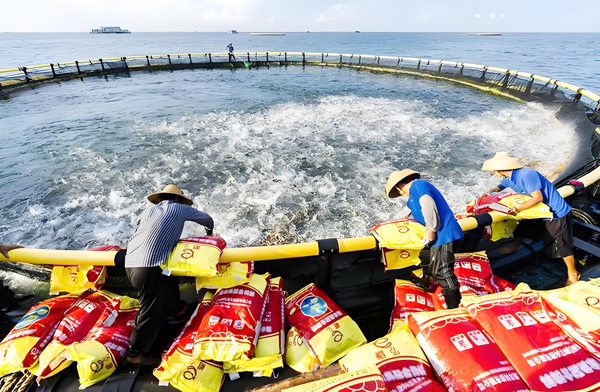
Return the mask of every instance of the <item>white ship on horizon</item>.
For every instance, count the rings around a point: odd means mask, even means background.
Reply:
[[[91,33],[89,34],[128,34],[132,33],[130,31],[126,29],[122,29],[118,26],[116,26],[111,27],[101,27],[98,29],[92,29]]]

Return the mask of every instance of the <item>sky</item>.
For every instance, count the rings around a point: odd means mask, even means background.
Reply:
[[[120,26],[135,32],[195,31],[218,32],[235,29],[241,32],[258,31],[346,31],[409,32],[458,32],[481,31],[506,32],[599,32],[600,1],[577,2],[561,0],[509,0],[493,2],[480,0],[346,0],[152,0],[28,0],[24,3],[6,0],[0,0],[3,16],[0,20],[0,31],[23,32],[86,32],[101,26]]]

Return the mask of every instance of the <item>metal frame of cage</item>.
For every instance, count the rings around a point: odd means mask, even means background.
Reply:
[[[523,101],[533,101],[571,103],[582,105],[588,112],[590,119],[600,121],[600,95],[569,83],[546,77],[525,72],[476,64],[442,60],[360,54],[298,52],[247,52],[239,53],[199,53],[151,55],[77,61],[36,65],[0,70],[0,94],[5,94],[22,87],[33,86],[41,83],[140,70],[165,69],[169,70],[184,69],[228,67],[235,68],[247,68],[267,66],[307,65],[349,67],[373,71],[431,77],[458,83],[492,93]]]

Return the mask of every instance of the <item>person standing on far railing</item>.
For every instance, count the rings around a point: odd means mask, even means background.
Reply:
[[[236,61],[235,55],[233,54],[234,50],[232,43],[228,43],[230,44],[227,46],[229,57],[229,62],[232,62],[232,57],[234,62],[235,61]]]
[[[553,245],[551,252],[553,258],[562,258],[567,267],[568,278],[565,285],[571,285],[579,280],[580,275],[576,269],[573,246],[573,233],[571,215],[572,208],[568,205],[552,183],[540,173],[532,169],[524,168],[523,162],[518,158],[512,157],[506,152],[497,152],[493,158],[485,161],[481,170],[490,171],[495,175],[503,177],[499,186],[491,191],[498,191],[507,188],[519,193],[530,195],[530,199],[521,204],[517,204],[508,212],[514,215],[541,202],[547,204],[553,214],[553,218],[549,220],[529,220],[520,222],[514,233],[514,241],[511,247],[503,249],[503,254],[514,253],[519,250],[524,237],[535,236],[535,233],[543,232],[544,247]],[[538,227],[543,223],[543,228]]]

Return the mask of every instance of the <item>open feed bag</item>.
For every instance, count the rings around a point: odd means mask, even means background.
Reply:
[[[391,392],[410,392],[414,391],[429,392],[445,392],[446,388],[442,387],[435,378],[432,368],[415,338],[405,323],[397,329],[385,336],[351,351],[338,362],[347,372],[353,372],[371,366],[376,366],[382,375],[387,388]]]
[[[226,362],[252,359],[261,327],[260,323],[265,309],[267,292],[269,288],[269,274],[259,275],[253,273],[248,284],[220,290],[215,294],[211,307],[201,323],[195,340],[193,356],[199,359]]]
[[[515,290],[472,299],[465,301],[464,306],[480,325],[492,336],[521,377],[533,391],[590,391],[600,390],[600,363],[574,341],[557,326],[544,308],[540,293],[531,291],[527,285],[521,283]]]
[[[12,373],[26,370],[37,364],[40,354],[50,342],[58,325],[68,311],[80,297],[79,295],[64,295],[45,300],[32,307],[17,323],[6,337],[0,343],[0,377]]]
[[[226,246],[225,240],[218,236],[204,236],[182,239],[178,242],[166,261],[161,266],[163,269],[163,274],[180,276],[201,277],[209,277],[217,275],[218,272],[217,265],[222,254],[223,250]]]
[[[360,392],[388,392],[382,376],[376,367],[371,366],[353,372],[345,373],[304,384],[289,388],[283,389],[282,392]]]
[[[211,307],[213,296],[212,292],[206,292],[194,313],[183,328],[166,353],[162,358],[161,363],[154,371],[154,376],[161,381],[182,391],[209,392],[218,392],[223,380],[223,374],[222,364],[212,361],[205,361],[194,358],[193,353],[194,343],[203,318]]]
[[[395,297],[395,305],[392,311],[389,333],[404,324],[407,316],[411,313],[415,312],[434,311],[434,306],[432,298],[432,294],[419,287],[410,281],[397,279],[395,281],[394,293]]]
[[[408,316],[408,324],[441,381],[449,391],[458,392],[485,391],[508,392],[523,392],[530,391],[494,340],[473,318],[465,309],[453,309],[432,312],[414,313]]]
[[[68,346],[68,352],[72,360],[77,362],[77,369],[79,377],[80,389],[86,388],[109,377],[120,364],[126,353],[131,341],[131,335],[135,326],[135,320],[139,310],[139,300],[121,295],[118,299],[118,306],[107,314],[107,317],[101,317],[82,341]]]
[[[357,324],[336,304],[322,291],[313,284],[310,284],[287,298],[285,306],[286,316],[289,324],[295,328],[303,339],[312,356],[318,360],[321,366],[328,366],[345,355],[351,350],[365,343],[366,339]]]
[[[41,353],[38,364],[29,370],[40,378],[43,379],[53,376],[70,365],[73,361],[68,352],[67,347],[73,344],[81,342],[87,335],[99,319],[103,320],[111,316],[119,308],[119,300],[117,295],[104,291],[92,293],[79,299],[59,323],[50,343]]]
[[[107,275],[107,270],[105,266],[61,266],[55,265],[52,269],[50,280],[50,294],[55,295],[61,293],[70,293],[77,294],[82,293],[87,290],[99,290],[105,284]],[[117,251],[122,249],[119,246],[110,245],[101,247],[88,249],[90,251]]]
[[[295,328],[291,327],[287,335],[287,340],[285,356],[285,360],[286,364],[299,373],[306,373],[313,372],[319,369],[320,365],[318,360],[314,357],[311,354],[303,339]]]
[[[423,247],[422,240],[425,231],[425,227],[415,220],[406,219],[381,222],[370,229],[370,233],[376,238],[379,243],[382,250],[382,261],[386,270],[401,269],[420,264],[419,253]]]
[[[519,220],[528,219],[551,219],[553,215],[548,206],[543,203],[539,203],[525,210],[521,211],[515,216],[508,215],[506,220],[493,223],[485,228],[484,235],[493,241],[511,237],[517,225]],[[493,211],[497,211],[504,212],[516,205],[522,204],[531,198],[531,196],[512,192],[502,192],[491,194],[484,194],[477,199],[469,203],[466,208],[467,213],[478,214]]]
[[[220,263],[217,266],[218,272],[215,276],[205,277],[196,277],[196,290],[199,291],[203,288],[208,289],[217,289],[228,288],[247,283],[254,270],[254,262],[249,261],[247,262],[242,262]]]
[[[271,377],[274,368],[283,367],[283,357],[285,350],[285,313],[284,309],[285,295],[282,278],[271,278],[268,294],[267,303],[261,322],[261,329],[257,344],[252,359],[224,363],[224,369],[226,373],[243,372],[254,372],[255,377],[259,371],[263,377]]]

